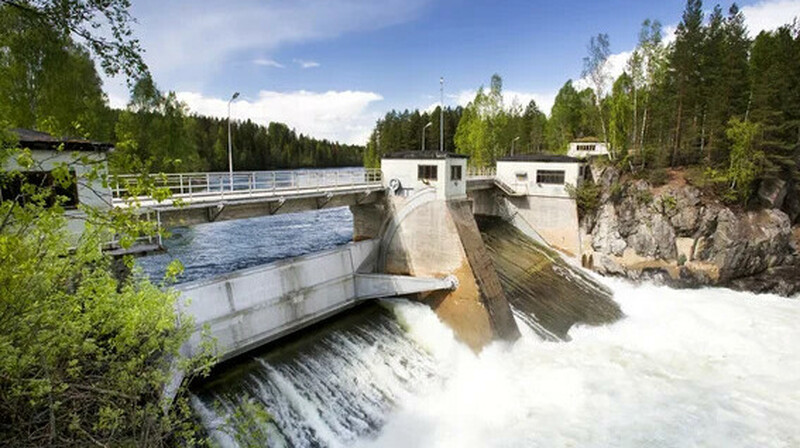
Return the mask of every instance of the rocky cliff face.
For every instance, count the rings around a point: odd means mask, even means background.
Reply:
[[[602,190],[601,205],[596,213],[582,218],[581,224],[584,264],[603,274],[626,276],[633,279],[651,279],[682,287],[717,285],[762,292],[773,292],[787,296],[800,293],[800,256],[797,249],[797,232],[793,233],[790,216],[778,209],[784,201],[772,188],[763,195],[772,198],[773,202],[758,210],[736,211],[704,196],[699,189],[679,181],[655,189],[644,180],[622,181],[616,169],[592,167],[592,174]]]

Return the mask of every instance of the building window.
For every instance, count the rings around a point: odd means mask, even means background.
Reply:
[[[526,172],[517,172],[515,173],[516,181],[521,182],[527,182],[528,178],[528,173]]]
[[[593,144],[579,144],[576,149],[579,151],[594,151],[597,145]]]
[[[21,177],[10,177],[0,178],[0,199],[16,201],[20,204],[24,204],[30,200],[23,188],[23,184],[29,184],[33,186],[50,190],[50,194],[45,200],[47,205],[51,206],[55,204],[57,196],[63,197],[62,206],[67,209],[72,209],[77,208],[78,202],[77,179],[74,171],[69,172],[71,182],[65,187],[55,180],[51,173],[46,171],[30,171],[28,172],[21,172]]]
[[[418,179],[422,181],[436,181],[438,178],[438,167],[435,165],[418,165]]]
[[[457,181],[462,180],[462,166],[460,165],[455,165],[450,167],[451,168],[450,173],[450,177],[451,181]]]
[[[542,184],[564,184],[565,180],[565,172],[562,170],[538,170],[536,176],[536,182]]]

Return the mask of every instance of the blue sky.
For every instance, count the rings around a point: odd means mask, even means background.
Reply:
[[[635,45],[640,24],[645,18],[657,19],[667,27],[677,24],[684,6],[684,0],[641,1],[623,0],[604,1],[578,0],[559,1],[375,0],[255,0],[222,2],[203,0],[133,1],[132,14],[139,20],[136,30],[157,83],[164,90],[175,90],[194,112],[225,116],[227,100],[235,90],[243,94],[233,107],[233,116],[258,122],[283,121],[300,131],[318,137],[363,144],[376,119],[392,108],[429,108],[439,101],[439,76],[445,76],[446,105],[466,104],[475,90],[497,71],[504,79],[507,103],[535,100],[548,112],[556,92],[567,79],[580,79],[581,63],[590,37],[604,31],[610,35],[614,70],[621,70],[628,53]],[[751,31],[773,28],[800,14],[800,0],[741,1]],[[124,103],[126,94],[117,81],[109,81],[107,88],[113,105]]]

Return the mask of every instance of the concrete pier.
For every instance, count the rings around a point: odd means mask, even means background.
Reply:
[[[460,155],[433,151],[424,153],[417,151],[386,156],[381,162],[385,180],[390,188],[393,179],[395,188],[391,188],[386,200],[386,222],[382,228],[377,270],[392,274],[428,277],[456,276],[459,287],[452,291],[441,291],[420,295],[419,299],[430,305],[441,319],[453,329],[457,337],[477,352],[495,338],[513,340],[519,336],[519,332],[494,270],[488,257],[472,214],[472,204],[467,198],[466,182],[460,176],[466,169],[466,157]],[[355,214],[354,222],[361,222],[361,218]]]

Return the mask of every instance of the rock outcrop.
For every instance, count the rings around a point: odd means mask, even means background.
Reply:
[[[780,208],[788,206],[784,184],[765,185],[758,194],[762,207],[756,210],[735,210],[704,196],[698,188],[678,182],[654,189],[644,180],[623,182],[614,168],[597,169],[593,166],[593,174],[601,188],[601,206],[595,214],[581,218],[581,226],[584,242],[584,262],[601,274],[623,276],[634,279],[651,279],[682,287],[709,285],[726,286],[758,292],[773,292],[784,295],[800,294],[800,257],[792,227],[792,218]]]

